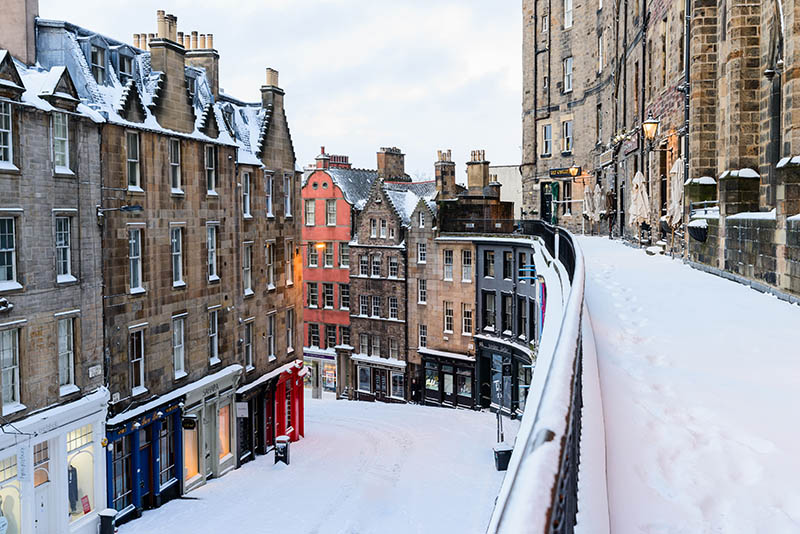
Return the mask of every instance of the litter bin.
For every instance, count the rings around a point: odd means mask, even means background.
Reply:
[[[496,470],[501,471],[506,471],[509,463],[513,448],[506,444],[502,443],[493,448]]]
[[[282,435],[277,437],[276,438],[275,452],[274,459],[274,463],[279,463],[277,462],[282,461],[289,466],[290,460],[289,456],[290,440],[289,436]]]
[[[114,534],[116,530],[114,525],[114,521],[117,514],[117,510],[111,508],[107,508],[98,512],[98,516],[100,517],[100,527],[99,534]]]

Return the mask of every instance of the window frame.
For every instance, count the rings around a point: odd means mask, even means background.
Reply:
[[[170,186],[172,194],[182,194],[183,192],[182,186],[181,149],[180,140],[176,138],[168,138],[168,159],[170,171]]]
[[[349,268],[350,264],[350,254],[349,243],[343,241],[339,243],[338,255],[339,267],[342,268],[346,267]]]
[[[106,68],[107,50],[100,46],[91,43],[90,48],[89,61],[92,77],[98,85],[104,85],[106,81]]]
[[[305,226],[315,226],[315,209],[316,199],[306,199],[304,202],[304,222]]]
[[[277,312],[273,311],[267,315],[267,330],[266,335],[268,360],[271,362],[276,359],[276,320]]]
[[[58,214],[55,218],[55,230],[56,238],[55,242],[56,256],[56,268],[57,282],[61,283],[75,281],[75,278],[72,273],[72,264],[71,246],[72,240],[71,236],[72,222],[72,217]],[[65,223],[65,228],[59,229],[59,222]],[[61,270],[63,265],[66,270]]]
[[[275,218],[274,207],[274,175],[269,172],[265,172],[264,175],[265,204],[266,210],[266,218]]]
[[[170,226],[170,249],[172,272],[172,287],[178,287],[185,286],[185,281],[183,275],[183,228],[180,226]]]
[[[0,101],[0,161],[13,166],[14,153],[13,138],[14,128],[12,106],[10,102],[4,101]],[[7,122],[7,126],[3,125]]]
[[[418,289],[417,293],[418,295],[418,299],[417,303],[423,305],[427,305],[427,279],[418,279]]]
[[[12,328],[0,331],[0,375],[2,375],[2,402],[3,414],[8,413],[9,409],[21,404],[20,393],[20,378],[19,374],[20,360],[20,340],[21,328]],[[10,395],[6,400],[6,392],[9,387],[7,383],[6,377],[9,372],[11,376]],[[10,365],[4,366],[9,359],[1,356],[5,350],[10,352]],[[10,342],[10,347],[4,347],[4,344]]]
[[[294,343],[295,321],[295,311],[293,307],[286,309],[286,330],[287,334],[286,338],[287,344],[287,353],[290,353],[294,351]]]
[[[265,265],[267,286],[267,290],[270,291],[276,289],[275,264],[275,241],[267,241],[265,244]]]
[[[251,172],[243,172],[242,185],[242,208],[243,218],[247,219],[252,218],[251,207]]]
[[[56,174],[57,173],[71,174],[70,168],[69,145],[69,127],[68,114],[61,112],[54,112],[52,116],[53,154],[53,161]],[[59,156],[64,157],[63,161],[59,162]],[[58,123],[63,120],[63,124]],[[59,132],[60,128],[64,132]],[[61,144],[61,150],[58,149]]]
[[[289,173],[284,173],[284,217],[289,218],[293,217],[292,213],[293,193],[293,175]]]
[[[59,380],[59,385],[62,396],[65,392],[65,389],[75,385],[74,369],[75,357],[75,346],[74,342],[75,324],[75,317],[67,317],[57,319],[57,345]],[[65,325],[66,339],[66,347],[62,345],[62,325]],[[66,362],[61,361],[66,358]]]
[[[306,282],[307,294],[307,307],[313,309],[319,309],[319,301],[318,286],[317,282]]]
[[[418,348],[427,348],[427,325],[423,324],[418,324]]]
[[[574,61],[573,56],[569,56],[564,59],[562,64],[563,66],[563,85],[562,92],[566,94],[567,93],[571,93],[573,90]]]
[[[568,29],[572,27],[574,22],[573,5],[573,0],[564,0],[563,8],[564,12],[564,29]]]
[[[185,340],[185,315],[173,316],[172,321],[172,349],[174,376],[176,380],[187,376],[185,368],[185,357],[186,353]],[[175,337],[179,334],[179,338]]]
[[[454,253],[453,249],[443,249],[443,281],[453,281],[454,261]]]
[[[133,397],[146,391],[145,382],[145,361],[144,329],[129,330],[128,341],[128,355],[130,382],[131,392]],[[138,361],[138,374],[135,372],[137,364]],[[138,346],[138,357],[134,357],[137,353],[136,349]]]
[[[452,301],[443,301],[443,333],[450,334],[454,333],[454,309]]]
[[[568,120],[562,121],[562,152],[569,153],[573,151],[574,145],[574,139],[573,120]]]
[[[207,196],[218,196],[217,190],[217,153],[216,146],[208,144],[204,145],[204,152],[206,184],[206,192]]]
[[[254,369],[254,359],[253,336],[253,332],[254,318],[247,319],[244,325],[242,348],[242,355],[246,370],[250,370]]]
[[[143,260],[142,233],[142,228],[138,226],[134,227],[128,226],[128,261],[129,265],[128,274],[129,279],[128,290],[131,294],[144,292],[144,286],[142,278],[143,273],[142,264]],[[134,251],[134,240],[138,248],[138,252]],[[134,286],[134,274],[136,275],[137,282]]]
[[[350,284],[339,283],[339,310],[350,310]],[[346,305],[344,304],[346,300]]]
[[[421,242],[417,244],[417,264],[426,264],[427,256],[427,244]]]
[[[337,199],[326,199],[326,226],[336,226],[337,220]]]
[[[126,168],[127,176],[127,190],[140,192],[143,190],[141,186],[141,155],[140,136],[138,131],[126,130],[126,157],[127,164]],[[135,149],[135,155],[133,152]]]
[[[209,354],[209,364],[213,365],[220,362],[219,353],[219,318],[218,309],[208,310],[208,322]]]
[[[397,297],[393,296],[389,296],[388,299],[389,319],[399,320],[399,306]]]
[[[245,297],[255,295],[252,286],[252,261],[253,257],[252,254],[253,242],[244,242],[242,249],[242,274],[243,292]]]
[[[553,141],[552,136],[552,124],[544,124],[542,132],[543,144],[543,150],[542,156],[548,156],[552,155],[552,145]]]
[[[211,282],[216,282],[220,280],[218,268],[218,242],[219,224],[206,224],[207,269],[208,281]]]
[[[473,269],[472,250],[462,250],[462,282],[466,282],[471,283],[473,278]]]
[[[466,303],[462,303],[462,335],[472,336],[473,332],[473,326],[474,328],[473,318],[472,307]]]

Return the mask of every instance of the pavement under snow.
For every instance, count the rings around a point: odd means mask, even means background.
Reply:
[[[741,285],[693,269],[670,257],[653,256],[605,238],[580,238],[586,260],[587,278],[586,298],[595,335],[607,447],[607,476],[611,532],[656,534],[709,533],[800,533],[800,370],[800,308]]]
[[[504,474],[495,470],[492,449],[495,444],[496,419],[491,413],[407,405],[326,400],[313,400],[306,395],[306,437],[291,446],[291,465],[274,465],[272,452],[188,494],[186,499],[173,500],[156,510],[146,511],[141,518],[120,527],[119,534],[276,533],[434,533],[457,532],[467,534],[484,533]],[[505,421],[506,441],[512,443],[519,424]]]

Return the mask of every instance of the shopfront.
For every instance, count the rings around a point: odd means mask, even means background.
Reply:
[[[305,365],[309,370],[304,379],[304,383],[305,387],[310,389],[314,398],[320,398],[323,391],[324,392],[336,393],[337,377],[336,353],[334,349],[318,349],[306,347],[304,350],[304,361]]]
[[[351,360],[354,367],[355,385],[354,399],[359,400],[389,402],[406,402],[407,395],[406,384],[406,362],[401,360],[371,356],[356,353],[351,355]]]
[[[528,390],[532,379],[533,367],[530,351],[524,347],[502,341],[482,339],[483,336],[476,336],[479,354],[477,381],[479,390],[481,407],[489,408],[493,411],[499,410],[503,413],[520,417],[524,409]]]
[[[141,515],[142,510],[159,507],[165,502],[181,495],[180,475],[182,460],[181,406],[183,398],[177,398],[122,419],[125,415],[110,418],[106,433],[108,442],[106,452],[108,496],[107,507],[118,510],[117,525]]]
[[[422,361],[425,404],[467,408],[474,408],[477,404],[474,396],[475,386],[475,359],[461,354],[422,348],[418,350]]]
[[[97,511],[105,508],[106,492],[102,442],[109,396],[107,390],[102,389],[76,401],[44,411],[8,425],[0,437],[0,532],[7,534],[48,533],[96,534],[99,522]]]

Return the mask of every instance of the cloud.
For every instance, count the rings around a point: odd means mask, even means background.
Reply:
[[[163,9],[178,16],[178,30],[213,33],[220,56],[220,85],[229,93],[245,100],[258,101],[266,66],[279,69],[299,164],[311,163],[323,144],[332,152],[348,154],[356,166],[375,167],[375,152],[380,146],[397,145],[405,151],[407,171],[413,175],[432,175],[436,149],[451,148],[462,172],[470,150],[482,147],[495,164],[514,164],[520,162],[521,126],[521,10],[519,2],[472,0],[251,0],[225,3],[209,0],[175,0],[171,3],[149,0],[110,2],[94,0],[72,1],[40,0],[40,16],[66,20],[118,39],[130,41],[132,33],[155,32],[155,10]]]

